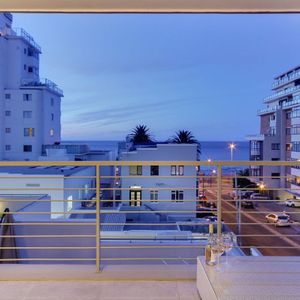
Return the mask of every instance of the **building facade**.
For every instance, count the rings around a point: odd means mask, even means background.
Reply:
[[[141,147],[137,146],[134,150],[120,153],[119,161],[135,161],[146,162],[153,161],[153,165],[141,166],[122,166],[120,172],[122,177],[120,185],[122,189],[121,192],[121,199],[124,205],[135,207],[143,206],[152,211],[167,211],[161,215],[169,220],[187,220],[195,217],[196,213],[197,175],[197,171],[195,166],[187,166],[180,164],[176,164],[177,161],[197,161],[197,144],[158,144],[147,147]],[[175,165],[160,166],[154,163],[157,161],[173,161]],[[186,211],[189,213],[182,213]]]
[[[260,118],[260,133],[257,135],[252,135],[247,137],[250,142],[250,160],[257,160],[274,161],[278,160],[287,161],[300,159],[300,65],[275,77],[272,87],[273,94],[264,99],[265,108],[258,111],[258,115]],[[300,183],[300,172],[299,168],[293,167],[292,168],[286,167],[252,166],[250,169],[250,175],[255,176],[267,176],[271,178],[262,178],[268,188],[280,188],[285,189],[292,194],[297,196],[297,187]],[[275,194],[280,197],[280,192]],[[278,176],[286,176],[279,179]]]
[[[41,79],[39,75],[39,59],[41,52],[41,48],[27,32],[21,28],[12,28],[13,16],[9,13],[0,13],[0,111],[1,115],[0,122],[0,160],[37,160],[41,154],[43,145],[59,143],[61,139],[61,126],[60,122],[61,114],[61,99],[63,92],[57,86],[57,85],[48,79]]]

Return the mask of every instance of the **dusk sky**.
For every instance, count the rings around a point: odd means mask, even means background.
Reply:
[[[211,140],[236,141],[245,139],[245,135],[259,132],[259,120],[256,110],[263,107],[263,98],[272,94],[271,87],[273,77],[299,64],[300,42],[300,16],[295,14],[259,15],[185,14],[134,14],[14,14],[14,27],[22,27],[32,35],[42,48],[40,76],[49,78],[58,84],[64,91],[62,102],[62,139],[67,140],[122,140],[136,124],[145,124],[150,127],[154,137],[158,140],[166,140],[180,129],[191,130],[199,141]]]

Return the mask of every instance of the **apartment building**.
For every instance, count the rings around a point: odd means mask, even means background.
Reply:
[[[187,220],[196,217],[197,169],[193,166],[186,166],[181,163],[177,164],[175,162],[190,161],[197,161],[197,144],[177,144],[155,143],[151,145],[136,146],[134,149],[121,153],[119,157],[119,161],[146,161],[144,162],[153,161],[153,165],[141,166],[142,165],[122,166],[120,171],[122,178],[120,185],[122,186],[121,197],[124,205],[128,205],[132,207],[143,207],[153,211],[167,211],[163,215],[169,220]],[[175,165],[159,165],[155,163],[161,161],[173,161]],[[184,213],[181,211],[187,211],[190,213]]]
[[[273,94],[263,99],[266,107],[258,111],[258,115],[260,118],[260,133],[257,135],[251,135],[246,138],[250,141],[250,160],[255,160],[274,161],[278,160],[287,161],[300,159],[300,65],[275,77],[272,86]],[[297,187],[300,183],[300,169],[295,167],[290,168],[286,167],[250,166],[250,175],[255,176],[269,176],[274,178],[262,178],[268,188],[286,188],[292,195],[297,195]],[[275,176],[287,176],[288,178],[279,178]],[[277,196],[281,193],[272,193]]]
[[[12,14],[8,13],[0,13],[0,112],[1,116],[0,121],[0,160],[37,160],[41,154],[43,145],[51,145],[59,143],[61,139],[61,126],[60,122],[61,112],[61,97],[63,97],[63,93],[52,80],[39,78],[39,61],[41,52],[41,48],[27,32],[21,28],[12,28],[13,18]]]

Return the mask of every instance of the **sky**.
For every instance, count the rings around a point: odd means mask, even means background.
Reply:
[[[48,78],[57,83],[64,92],[62,100],[62,140],[122,140],[138,124],[148,125],[155,140],[166,140],[171,137],[179,130],[190,130],[199,141],[238,141],[245,140],[245,135],[259,133],[259,120],[257,110],[264,107],[263,98],[272,94],[271,85],[275,76],[299,64],[300,42],[300,15],[295,14],[140,14],[14,14],[14,27],[22,27],[31,34],[42,49],[40,60],[40,76]]]

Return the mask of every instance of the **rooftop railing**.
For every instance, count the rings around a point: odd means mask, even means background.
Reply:
[[[63,96],[63,90],[58,87],[57,84],[50,80],[46,78],[40,78],[37,80],[29,78],[22,78],[21,82],[21,86],[24,87],[46,87],[55,92],[61,96]]]
[[[13,28],[12,32],[11,30],[11,35],[15,35],[16,36],[21,37],[26,40],[29,44],[41,53],[41,47],[34,41],[33,37],[22,28]]]
[[[190,161],[110,161],[28,162],[4,162],[0,163],[0,209],[10,208],[4,215],[1,226],[7,226],[0,237],[0,262],[11,263],[51,263],[94,264],[97,272],[104,266],[112,264],[195,264],[197,256],[203,255],[208,236],[208,225],[213,222],[215,233],[220,236],[227,231],[233,232],[235,237],[234,249],[230,255],[249,255],[251,248],[256,248],[264,255],[280,255],[291,256],[300,254],[299,233],[300,217],[298,209],[285,206],[285,199],[295,196],[294,203],[300,202],[300,189],[289,190],[288,184],[291,179],[290,174],[279,174],[280,167],[300,166],[300,161],[215,161],[210,162]],[[249,166],[271,168],[273,176],[247,174]],[[288,224],[273,223],[272,218],[266,219],[268,214],[274,214],[288,216]],[[176,168],[181,172],[173,172]],[[284,228],[280,225],[290,225]]]

